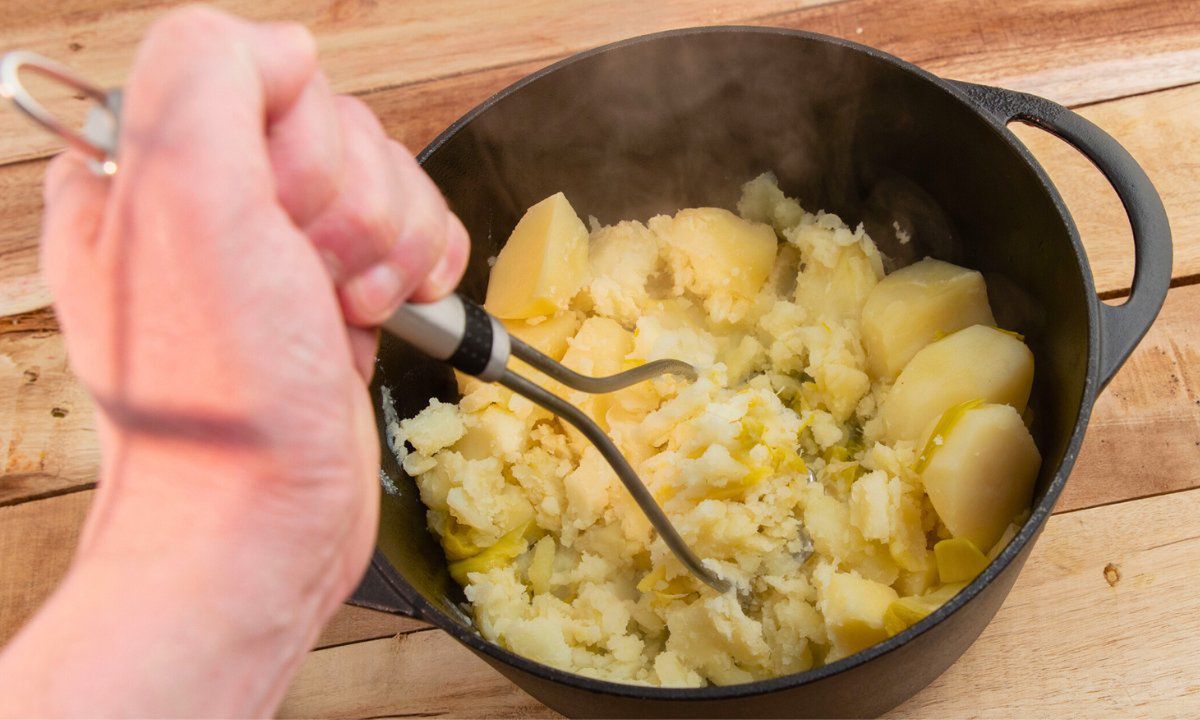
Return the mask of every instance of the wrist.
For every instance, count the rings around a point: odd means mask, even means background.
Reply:
[[[60,629],[87,627],[91,635],[81,648],[78,638],[60,645],[71,656],[55,658],[48,666],[75,665],[79,673],[105,673],[107,668],[90,666],[94,659],[105,665],[116,654],[143,663],[140,673],[127,667],[114,674],[105,690],[116,704],[136,697],[138,714],[176,713],[188,701],[195,713],[240,716],[269,713],[325,622],[348,591],[335,578],[346,573],[333,566],[339,558],[312,552],[312,538],[301,538],[302,526],[287,516],[286,504],[270,490],[287,482],[273,459],[254,449],[233,450],[125,437],[112,448],[73,568],[48,611],[58,617],[45,622]]]

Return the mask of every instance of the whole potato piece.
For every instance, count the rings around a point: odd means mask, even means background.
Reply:
[[[965,411],[941,439],[941,444],[935,436],[927,443],[922,480],[934,508],[954,537],[971,541],[977,547],[990,547],[995,544],[1011,521],[1030,504],[1041,459],[1035,443],[1017,411],[1009,405],[985,404]]]
[[[884,615],[891,603],[898,599],[898,595],[891,587],[852,574],[839,572],[833,574],[822,594],[821,607],[824,613],[828,632],[833,645],[831,653],[837,657],[848,656],[885,639],[888,635],[884,625]]]
[[[522,319],[553,314],[565,307],[586,281],[588,257],[588,231],[561,191],[530,207],[514,229],[508,241],[498,255],[490,277],[484,307],[500,319]]]
[[[509,332],[544,354],[556,360],[561,360],[568,347],[568,340],[575,335],[582,323],[581,314],[573,311],[569,311],[554,316],[536,324],[518,320],[506,320],[502,322]]]
[[[907,440],[916,442],[935,420],[948,409],[961,403],[974,400],[1012,405],[1019,414],[1024,411],[1030,393],[1034,371],[1033,355],[1022,341],[1010,333],[991,327],[977,325],[959,331],[929,345],[916,354],[901,373],[882,409],[886,435],[892,441]]]
[[[929,258],[886,275],[867,296],[862,313],[863,341],[871,371],[879,379],[890,380],[896,377],[919,351],[937,338],[975,324],[994,325],[994,319],[988,301],[985,281],[979,272]]]

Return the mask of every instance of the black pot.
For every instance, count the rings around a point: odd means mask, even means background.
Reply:
[[[459,291],[481,302],[488,275],[487,258],[496,254],[526,207],[561,189],[580,212],[607,223],[700,205],[733,206],[741,183],[768,169],[808,208],[835,211],[852,226],[861,221],[886,253],[904,263],[930,255],[984,272],[997,321],[1024,334],[1036,358],[1034,434],[1043,457],[1033,513],[1017,537],[986,571],[939,611],[888,641],[814,671],[736,686],[672,689],[632,686],[587,679],[529,661],[482,639],[461,609],[462,592],[448,576],[442,550],[429,533],[414,485],[384,446],[385,487],[377,553],[354,602],[416,617],[442,628],[534,697],[567,716],[863,716],[881,714],[924,688],[966,650],[1001,606],[1059,494],[1076,458],[1095,398],[1143,336],[1160,309],[1169,285],[1172,253],[1168,221],[1158,195],[1140,167],[1110,136],[1066,108],[1027,94],[941,79],[877,50],[821,35],[779,29],[730,27],[675,31],[628,40],[572,57],[514,84],[457,121],[420,154],[420,160],[464,222],[474,242],[471,264]],[[1036,125],[1072,143],[1102,170],[1127,208],[1135,242],[1136,268],[1130,299],[1118,308],[1099,303],[1076,227],[1047,175],[1005,125],[1014,119]],[[451,371],[392,338],[383,339],[372,391],[378,404],[382,385],[388,387],[401,417],[414,415],[434,396],[450,402],[458,397]],[[894,217],[914,235],[907,246],[895,242]]]

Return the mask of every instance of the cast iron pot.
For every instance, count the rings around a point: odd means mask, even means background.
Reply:
[[[959,595],[923,621],[880,645],[816,670],[742,685],[688,689],[640,687],[584,678],[533,662],[483,640],[461,608],[463,593],[447,574],[443,552],[428,532],[416,489],[383,443],[384,490],[377,552],[354,602],[419,618],[447,632],[538,700],[567,716],[872,716],[890,709],[926,686],[966,650],[1001,606],[1063,487],[1080,447],[1094,400],[1153,322],[1168,291],[1172,254],[1167,217],[1152,184],[1130,155],[1103,131],[1060,105],[1022,93],[941,79],[877,50],[821,35],[779,29],[728,27],[669,32],[628,40],[574,56],[522,80],[483,103],[443,132],[419,157],[473,237],[473,259],[459,291],[482,302],[489,269],[486,259],[496,254],[527,206],[563,190],[579,212],[607,223],[702,205],[733,207],[741,183],[769,169],[806,208],[836,212],[852,226],[861,221],[887,254],[903,264],[928,255],[983,271],[999,324],[1023,332],[1036,358],[1034,435],[1043,457],[1032,516],[1000,557]],[[1137,267],[1129,300],[1118,308],[1100,303],[1075,225],[1050,179],[1005,125],[1014,119],[1040,127],[1069,142],[1096,164],[1112,184],[1130,216]],[[452,402],[458,396],[451,371],[391,337],[383,339],[373,389],[382,440],[385,386],[400,417],[413,416],[433,397]],[[892,220],[913,234],[911,243],[898,243]]]

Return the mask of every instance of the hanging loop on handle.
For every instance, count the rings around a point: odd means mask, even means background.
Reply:
[[[94,85],[76,74],[66,66],[36,53],[24,50],[15,50],[4,54],[0,59],[0,97],[9,99],[20,111],[52,133],[63,139],[69,146],[87,156],[94,172],[111,177],[117,170],[116,155],[117,131],[121,97],[119,91],[107,91]],[[82,132],[73,129],[48,110],[32,95],[20,80],[20,72],[24,69],[43,75],[91,98],[97,104],[90,109]]]

